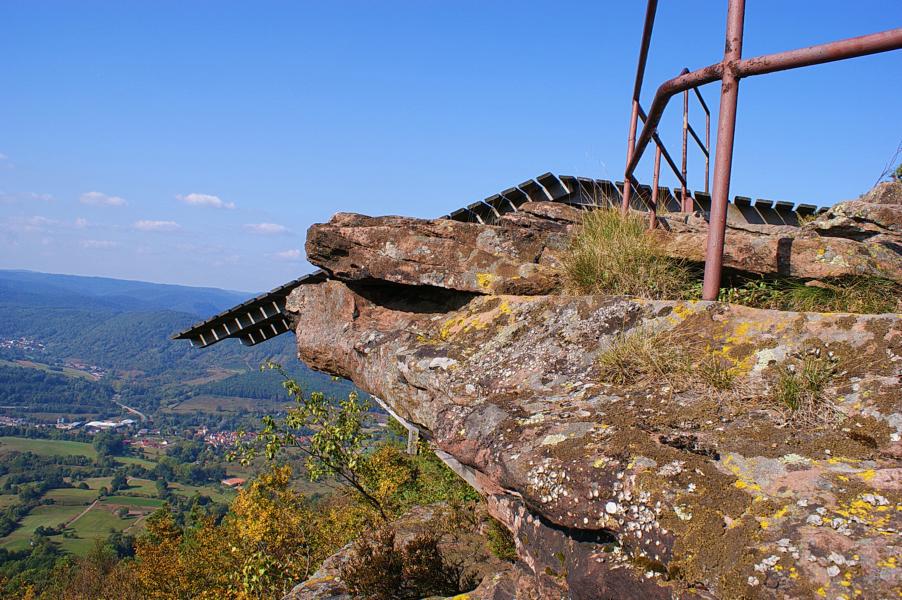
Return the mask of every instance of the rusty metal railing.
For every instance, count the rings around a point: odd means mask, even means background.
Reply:
[[[685,69],[676,77],[663,83],[658,89],[646,115],[639,102],[658,0],[648,0],[633,95],[622,200],[622,211],[629,210],[633,188],[639,189],[633,172],[651,140],[655,142],[655,171],[650,209],[650,227],[656,224],[656,198],[661,155],[676,172],[676,168],[657,135],[657,127],[670,98],[682,91],[684,98],[684,122],[683,163],[680,173],[675,173],[681,185],[682,205],[684,210],[691,209],[691,201],[686,190],[685,160],[688,126],[688,92],[693,89],[708,115],[707,107],[697,88],[721,80],[721,90],[712,192],[712,200],[706,246],[703,291],[704,300],[716,300],[720,287],[728,200],[731,172],[739,82],[741,78],[858,57],[902,48],[902,27],[872,34],[804,48],[746,59],[741,58],[746,0],[728,0],[725,52],[722,61],[691,72]],[[706,159],[706,192],[708,175],[710,131],[709,115],[706,126],[706,143],[703,149]],[[636,137],[639,117],[643,120],[642,132]],[[699,136],[691,129],[692,138],[701,146]]]

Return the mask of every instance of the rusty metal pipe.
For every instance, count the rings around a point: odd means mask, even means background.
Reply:
[[[727,24],[719,114],[711,209],[708,228],[702,296],[703,300],[716,300],[720,287],[730,181],[739,87],[738,65],[741,60],[744,20],[745,0],[730,0],[728,9]]]
[[[630,174],[634,171],[643,152],[652,138],[663,114],[664,109],[672,96],[684,90],[710,83],[721,79],[723,68],[722,62],[670,79],[659,87],[648,111],[648,117],[642,130],[636,142],[625,172]]]
[[[694,129],[690,123],[688,126],[688,132],[691,136],[700,150],[704,155],[708,155],[708,151],[704,142],[700,138],[698,134]]]
[[[636,142],[636,132],[640,107],[639,102],[641,90],[654,23],[657,5],[657,0],[648,0],[638,62],[632,100],[630,124],[628,136],[627,159],[628,166],[632,161]],[[628,212],[632,187],[630,173],[625,174],[621,208],[624,213]]]
[[[654,229],[657,225],[657,212],[659,192],[659,180],[661,160],[662,150],[660,145],[656,145],[656,150],[654,164],[653,183],[650,209],[649,214],[649,229]]]
[[[710,111],[703,97],[697,87],[692,89],[693,90],[704,112],[708,115],[710,115]]]
[[[705,185],[704,190],[705,194],[709,194],[709,176],[710,154],[710,112],[708,112],[706,107],[706,120],[705,143]]]
[[[902,48],[902,27],[891,30],[789,51],[755,57],[739,61],[737,67],[738,77],[746,77],[776,72],[789,69],[815,65],[868,55]]]
[[[686,183],[687,177],[687,152],[688,140],[689,118],[689,94],[688,90],[684,90],[683,95],[683,113],[682,136],[682,150],[681,173],[682,177],[681,188],[681,210],[686,213],[687,207],[687,187]],[[688,68],[683,70],[688,73]]]
[[[628,137],[627,160],[627,165],[631,164],[634,153],[636,141],[636,133],[638,121],[639,103],[635,98],[632,102],[632,107],[630,125]],[[625,174],[624,181],[621,210],[625,213],[629,208],[632,187],[631,178],[631,172]]]
[[[677,179],[682,185],[686,185],[686,178],[682,175],[675,162],[670,155],[657,133],[656,132],[652,134],[652,139],[661,150],[664,159]],[[647,117],[640,104],[639,106],[639,118],[644,124],[647,118]]]
[[[891,30],[805,48],[751,58],[739,61],[737,71],[738,77],[746,77],[862,56],[902,48],[902,27]],[[671,97],[687,89],[706,85],[722,78],[723,64],[717,63],[676,77],[663,83],[658,89],[648,111],[648,118],[636,142],[625,172],[632,173],[658,125],[668,102]]]

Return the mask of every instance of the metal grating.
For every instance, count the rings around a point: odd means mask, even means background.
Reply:
[[[622,197],[623,183],[582,177],[562,176],[547,173],[454,211],[440,218],[491,225],[496,223],[506,214],[516,212],[525,202],[536,201],[560,202],[584,209],[619,206]],[[237,338],[245,345],[251,346],[291,330],[291,325],[284,307],[287,297],[296,288],[301,285],[321,282],[327,278],[327,273],[321,270],[285,284],[214,316],[175,335],[173,339],[187,339],[196,347],[203,348],[228,338]],[[750,197],[737,196],[731,204],[730,219],[750,223],[766,223],[798,225],[798,216],[820,212],[815,207],[805,204],[794,205],[782,201],[775,203],[759,199],[752,205]],[[678,190],[659,186],[659,198],[667,207],[677,207]],[[691,194],[695,200],[695,208],[707,216],[711,203],[710,196],[702,191]],[[637,186],[638,192],[630,202],[637,208],[644,210],[644,199],[651,196],[650,186]]]
[[[301,277],[229,309],[174,335],[172,339],[187,339],[195,347],[203,348],[228,338],[238,338],[243,345],[252,346],[290,330],[291,328],[285,308],[286,297],[296,288],[301,285],[320,282],[326,279],[326,273],[322,270]]]

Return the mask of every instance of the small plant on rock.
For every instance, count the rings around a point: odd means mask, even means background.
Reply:
[[[683,353],[669,332],[654,333],[644,328],[619,333],[611,343],[608,349],[601,353],[597,360],[600,378],[606,382],[621,385],[630,384],[654,377],[658,377],[669,380],[670,376],[686,371],[686,362]]]
[[[506,527],[494,518],[490,518],[486,527],[485,534],[489,551],[496,557],[502,560],[512,562],[517,559],[517,554],[515,542],[512,534]]]
[[[837,413],[823,393],[836,372],[836,360],[822,357],[817,353],[809,353],[796,365],[784,365],[779,368],[777,380],[772,392],[772,401],[785,416],[785,423],[791,425],[808,425],[833,420]]]
[[[341,579],[355,598],[364,598],[370,600],[395,600],[454,595],[475,587],[476,583],[463,575],[461,568],[448,562],[442,554],[439,544],[439,537],[431,532],[419,534],[399,549],[395,544],[395,532],[387,527],[383,527],[370,539],[361,539],[355,543],[349,558],[340,569]]]
[[[632,213],[624,215],[617,209],[597,209],[586,214],[579,228],[572,238],[568,254],[564,261],[566,275],[571,289],[581,293],[598,293],[636,296],[653,299],[682,298],[691,286],[691,270],[683,262],[667,256],[655,242],[655,238],[647,233],[647,222],[644,217]]]
[[[902,295],[902,285],[891,280],[869,277],[843,277],[814,282],[807,282],[791,278],[769,279],[744,279],[722,288],[718,301],[769,309],[796,311],[829,312],[845,312],[875,314],[895,311],[898,307],[898,300]],[[694,294],[700,297],[700,287],[696,287]]]
[[[726,391],[732,389],[736,378],[735,370],[728,360],[723,357],[712,354],[706,354],[700,362],[695,368],[696,373],[701,381],[710,387],[720,391]]]

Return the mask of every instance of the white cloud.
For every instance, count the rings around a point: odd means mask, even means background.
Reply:
[[[106,240],[94,240],[90,239],[88,240],[83,240],[81,243],[82,247],[89,249],[109,249],[117,247],[119,245],[117,242]]]
[[[20,201],[32,201],[51,202],[53,198],[52,194],[31,192],[19,193],[8,193],[0,191],[0,203],[7,204],[16,203]]]
[[[80,201],[82,204],[96,206],[123,206],[127,204],[127,201],[121,197],[108,195],[101,192],[94,191],[90,192],[87,192],[80,195]]]
[[[298,249],[290,249],[283,251],[274,253],[272,256],[279,260],[294,262],[294,261],[298,261],[303,258],[302,252]]]
[[[79,217],[75,219],[74,223],[74,227],[80,229],[87,227],[89,223],[88,223],[87,219],[80,217]]]
[[[181,229],[181,226],[177,223],[173,221],[149,220],[139,220],[134,223],[134,228],[143,231],[169,232]]]
[[[221,209],[234,209],[236,205],[232,202],[224,202],[219,196],[197,193],[190,193],[186,195],[177,195],[176,198],[180,201],[188,205],[206,207]]]
[[[248,224],[244,225],[244,229],[254,234],[261,235],[281,235],[290,233],[289,229],[282,225],[274,223],[257,223],[255,224]]]
[[[23,219],[21,222],[23,230],[27,232],[44,232],[49,227],[54,226],[59,224],[59,221],[41,216],[34,216]]]
[[[289,262],[295,262],[300,260],[304,258],[304,253],[296,248],[293,248],[289,250],[285,250],[269,255],[278,260],[283,260]]]

